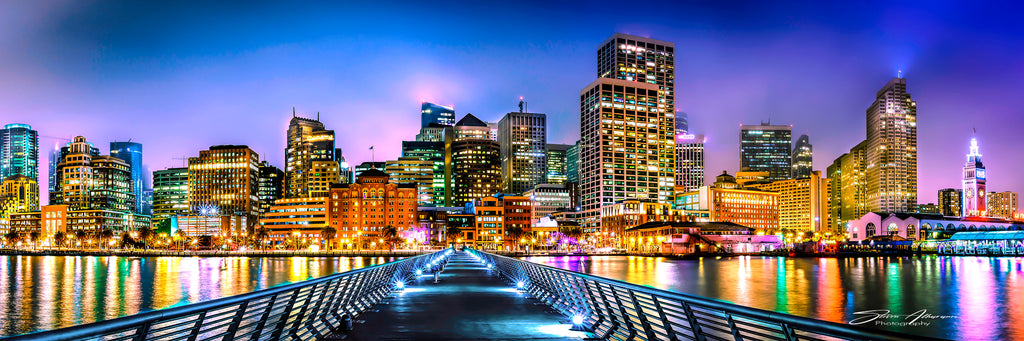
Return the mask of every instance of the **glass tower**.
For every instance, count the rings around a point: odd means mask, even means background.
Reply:
[[[866,206],[869,212],[915,212],[917,202],[917,144],[916,103],[907,92],[906,78],[894,78],[876,93],[876,99],[866,111],[867,128],[866,169]]]
[[[541,113],[515,112],[510,112],[499,121],[497,134],[500,147],[500,156],[502,165],[503,189],[506,193],[521,194],[544,182],[547,174],[546,115]]]
[[[792,177],[795,179],[807,178],[811,176],[813,156],[812,149],[812,145],[810,144],[808,135],[804,134],[799,137],[793,148],[792,157]]]
[[[742,125],[740,136],[740,159],[741,171],[762,172],[769,172],[767,181],[777,181],[791,179],[792,163],[791,153],[792,139],[791,126],[762,124],[760,125]]]
[[[38,183],[38,133],[27,124],[7,124],[0,131],[0,181],[14,175],[22,175],[30,178]]]
[[[110,155],[123,161],[129,165],[132,191],[135,195],[135,202],[132,211],[138,213],[144,212],[144,205],[145,197],[143,194],[144,190],[143,167],[143,149],[142,144],[134,142],[110,142]]]
[[[427,102],[423,102],[421,108],[421,128],[426,128],[433,123],[444,126],[453,126],[455,123],[455,112],[453,107],[443,106]]]
[[[188,195],[188,167],[182,167],[180,168],[170,168],[163,170],[158,170],[153,172],[153,219],[154,223],[158,223],[164,219],[174,216],[189,214]]]

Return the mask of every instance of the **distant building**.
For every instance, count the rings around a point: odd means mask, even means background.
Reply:
[[[187,215],[173,217],[176,223],[171,226],[176,226],[176,230],[172,231],[172,236],[181,230],[184,235],[190,237],[213,236],[227,238],[236,237],[241,237],[246,235],[247,222],[245,216],[235,215]]]
[[[444,142],[446,137],[446,132],[448,132],[452,129],[450,125],[441,125],[436,123],[430,125],[426,127],[421,128],[419,134],[416,135],[416,141],[427,142]]]
[[[319,244],[323,228],[328,225],[327,197],[311,197],[309,198],[285,198],[276,200],[270,208],[259,221],[260,226],[266,230],[271,244],[279,244],[291,239],[301,240],[313,244]]]
[[[287,132],[287,146],[285,152],[285,197],[291,198],[306,197],[321,197],[325,196],[331,185],[340,181],[340,155],[335,154],[341,151],[335,147],[335,134],[333,130],[327,130],[319,120],[319,114],[316,120],[296,116],[293,110],[293,117],[290,121]]]
[[[431,165],[430,170],[432,187],[427,191],[421,191],[417,194],[422,198],[429,196],[431,203],[422,202],[420,206],[425,206],[442,207],[446,205],[446,198],[448,194],[448,189],[446,186],[445,162],[447,153],[443,139],[439,141],[402,141],[402,156],[410,159],[429,162]]]
[[[1024,224],[996,218],[972,217],[948,217],[937,214],[889,213],[869,212],[859,219],[850,221],[847,232],[848,238],[852,241],[870,240],[874,237],[887,236],[894,236],[909,240],[946,239],[956,232],[965,231],[991,231],[1024,230]]]
[[[682,187],[683,192],[695,190],[704,185],[705,175],[705,135],[684,133],[676,134],[675,139],[676,160],[675,181],[677,188]]]
[[[328,224],[337,231],[335,241],[346,247],[355,248],[359,245],[366,246],[377,245],[382,237],[381,232],[387,226],[395,227],[401,237],[407,237],[417,226],[417,202],[416,187],[408,185],[399,185],[389,181],[389,175],[378,169],[368,169],[360,174],[355,183],[346,185],[336,185],[331,189],[327,204]]]
[[[0,179],[6,179],[15,175],[22,175],[32,179],[38,184],[39,178],[38,159],[39,155],[38,136],[38,132],[32,129],[30,125],[26,124],[6,124],[0,131]]]
[[[830,209],[833,225],[832,231],[838,234],[845,233],[847,221],[858,219],[868,212],[866,197],[867,193],[866,182],[866,140],[851,149],[849,153],[844,154],[835,160],[827,169],[828,177],[830,181]]]
[[[1014,192],[1007,191],[1003,192],[990,192],[987,196],[987,200],[988,216],[1001,218],[1010,220],[1015,219],[1019,219],[1018,215],[1019,211],[1018,197],[1018,193]]]
[[[517,228],[527,233],[531,232],[532,228],[531,218],[532,212],[530,199],[523,196],[514,196],[500,195],[498,196],[489,196],[475,199],[470,206],[475,218],[476,233],[473,241],[478,248],[491,250],[502,249],[513,249],[523,246],[520,240],[508,240],[505,233],[511,229]]]
[[[673,254],[714,253],[722,252],[731,253],[756,253],[764,251],[771,251],[784,246],[778,235],[768,234],[758,234],[756,229],[733,223],[721,222],[649,222],[626,230],[623,239],[627,251]]]
[[[680,208],[689,211],[707,211],[709,221],[716,222],[730,222],[754,228],[761,232],[768,233],[776,233],[779,229],[779,193],[743,188],[736,183],[736,178],[724,172],[716,178],[716,182],[709,186],[702,186],[698,190],[682,194],[682,204]]]
[[[142,144],[134,142],[110,142],[110,156],[121,160],[128,164],[130,173],[131,185],[131,189],[134,194],[135,201],[131,211],[139,213],[144,213],[144,197],[143,193],[145,189],[144,182],[143,159],[143,148]]]
[[[455,124],[455,111],[453,107],[447,106],[443,106],[427,102],[423,102],[421,106],[421,128],[426,128],[432,124],[436,124],[444,126],[451,126]]]
[[[685,112],[677,112],[675,116],[675,135],[685,134],[690,131],[688,124],[688,114]]]
[[[188,199],[188,167],[170,168],[153,172],[153,211],[152,215],[154,223],[158,223],[171,217],[190,215]]]
[[[791,178],[792,166],[791,148],[792,144],[792,127],[787,125],[771,125],[763,123],[759,125],[741,125],[740,138],[740,161],[741,171],[750,171],[754,172],[765,171],[769,173],[768,180],[773,181],[787,180]]]
[[[932,203],[927,204],[922,204],[918,205],[918,209],[916,213],[925,214],[941,214],[941,209],[939,205]]]
[[[579,156],[580,144],[578,139],[575,144],[569,147],[566,153],[566,181],[569,182],[579,183],[580,181],[579,171],[580,167],[580,158]]]
[[[546,154],[547,160],[547,172],[545,178],[545,182],[551,184],[564,184],[568,179],[568,167],[567,154],[569,150],[574,145],[556,144],[547,144],[547,150]]]
[[[386,172],[390,177],[390,182],[401,185],[409,185],[414,186],[417,190],[417,201],[419,206],[429,206],[434,205],[434,162],[430,160],[425,160],[415,157],[408,157],[404,156],[394,160],[390,160],[386,162]]]
[[[134,211],[136,202],[131,179],[130,166],[120,159],[109,156],[103,156],[92,153],[94,148],[83,136],[77,136],[64,150],[62,159],[56,166],[55,178],[56,182],[55,191],[50,193],[50,203],[57,205],[67,205],[71,211],[88,210],[106,210],[124,212]]]
[[[571,209],[570,195],[569,191],[564,185],[558,184],[539,184],[522,195],[531,199],[533,219],[538,220],[543,217],[549,216],[559,210],[567,210]]]
[[[68,233],[75,233],[79,231],[94,235],[104,230],[111,230],[117,238],[124,233],[134,232],[143,227],[151,227],[151,221],[149,216],[132,213],[126,210],[120,211],[101,209],[91,209],[73,210],[67,205],[47,205],[41,207],[39,211],[10,214],[10,230],[14,232],[25,233],[36,231],[40,232],[42,239],[47,240],[40,245],[51,245],[52,239],[57,232]]]
[[[812,146],[809,141],[809,137],[805,134],[799,137],[793,148],[792,155],[792,177],[795,179],[810,177],[811,175],[813,164],[813,155]]]
[[[192,214],[205,215],[202,211],[215,211],[222,215],[245,215],[247,223],[254,224],[259,214],[258,184],[259,174],[259,155],[247,146],[241,145],[216,145],[200,152],[198,157],[190,157],[188,161],[189,168],[188,177],[188,196],[189,210]]]
[[[758,184],[750,187],[754,188],[779,193],[779,228],[784,231],[799,232],[833,233],[830,212],[830,183],[828,178],[822,178],[820,171],[813,171],[809,177],[778,181],[765,184]]]
[[[363,172],[371,169],[375,169],[383,171],[386,167],[386,162],[372,162],[366,161],[368,162],[363,162],[355,166],[353,171],[353,175],[356,180]]]
[[[490,128],[484,123],[471,114],[467,114],[454,126],[454,135],[447,145],[451,160],[446,162],[446,179],[450,179],[450,183],[446,187],[452,188],[452,200],[444,206],[460,206],[471,202],[477,198],[489,196],[500,192],[502,179],[500,149],[498,142],[490,139]]]
[[[982,216],[987,216],[986,185],[986,175],[985,168],[981,160],[981,154],[979,153],[977,140],[973,137],[971,141],[970,153],[967,155],[968,159],[963,169],[962,194],[962,209],[961,216],[965,217]]]
[[[282,199],[284,196],[285,173],[279,168],[266,161],[261,161],[258,166],[257,197],[259,204],[258,212],[260,217],[266,214],[278,199]]]
[[[0,219],[5,219],[9,218],[11,214],[35,211],[39,210],[39,187],[37,182],[33,179],[27,176],[19,174],[15,174],[7,177],[0,184]]]
[[[867,110],[867,133],[865,153],[866,170],[865,175],[865,204],[866,212],[913,212],[917,203],[917,172],[918,168],[917,157],[917,138],[916,103],[907,92],[906,78],[894,78],[876,93],[876,99]]]
[[[767,184],[773,182],[770,179],[770,173],[766,171],[740,171],[736,173],[734,178],[739,187],[747,187],[755,185]]]
[[[946,188],[938,190],[938,205],[940,209],[939,213],[945,216],[959,216],[962,212],[961,206],[962,204],[962,190],[954,188]]]
[[[507,113],[498,123],[498,138],[503,177],[502,182],[504,192],[521,194],[531,189],[538,184],[544,183],[548,172],[547,153],[546,115],[542,113],[531,113],[519,111]]]
[[[679,222],[690,220],[679,211],[673,210],[672,205],[653,202],[643,202],[636,200],[626,200],[615,204],[603,206],[601,210],[601,229],[596,236],[602,246],[616,246],[621,247],[625,244],[625,231],[631,228],[651,222]],[[618,242],[618,244],[612,245],[613,242]]]

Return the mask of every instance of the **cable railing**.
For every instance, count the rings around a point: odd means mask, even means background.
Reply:
[[[451,248],[437,252],[239,295],[177,307],[164,309],[76,326],[0,339],[4,341],[34,340],[39,341],[70,340],[141,341],[270,340],[308,340],[321,339],[345,327],[354,317],[389,296],[393,291],[401,289],[420,270],[433,268],[452,254]]]
[[[692,295],[661,290],[597,276],[584,274],[475,250],[468,250],[482,261],[493,267],[513,285],[537,298],[567,317],[575,329],[587,331],[597,338],[607,340],[719,340],[723,341],[760,340],[796,341],[801,340],[941,340],[933,338],[870,329],[758,309]]]

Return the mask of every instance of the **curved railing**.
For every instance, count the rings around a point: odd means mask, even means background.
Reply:
[[[590,331],[598,338],[608,340],[788,340],[939,340],[932,338],[869,329],[747,307],[697,296],[661,290],[606,278],[584,274],[470,249],[476,256],[496,268],[502,276],[563,314],[579,329]]]
[[[437,252],[244,294],[82,325],[0,339],[4,341],[99,340],[119,341],[236,340],[306,340],[322,338],[341,327],[346,315],[350,318],[379,302],[414,276],[415,271],[438,263],[451,254],[451,248]]]

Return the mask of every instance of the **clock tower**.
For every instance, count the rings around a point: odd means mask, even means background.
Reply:
[[[968,159],[964,167],[962,187],[963,191],[962,198],[962,216],[966,217],[975,216],[985,216],[987,212],[986,201],[988,193],[986,191],[986,172],[978,148],[976,138],[972,137],[970,149],[970,153],[967,155]]]

